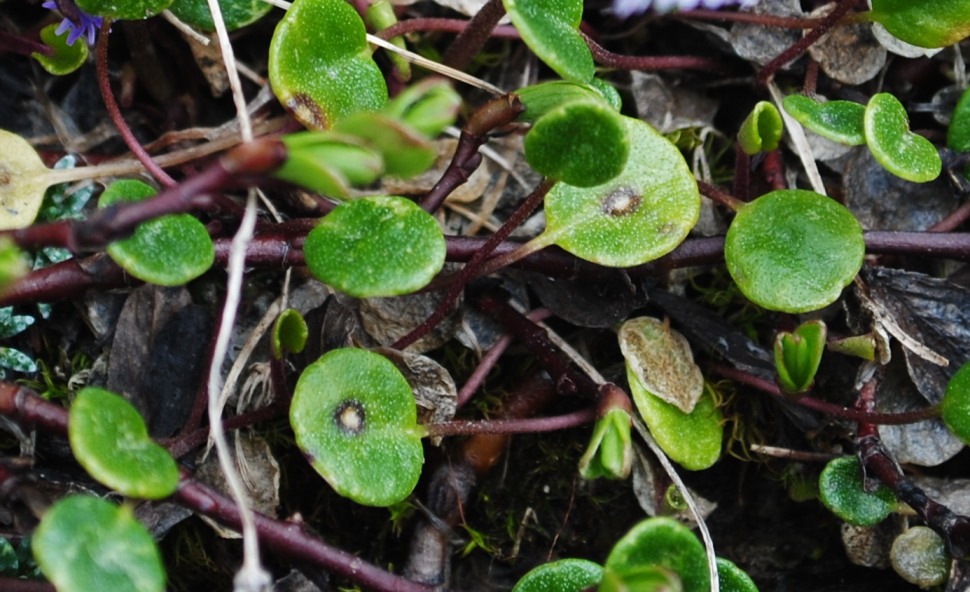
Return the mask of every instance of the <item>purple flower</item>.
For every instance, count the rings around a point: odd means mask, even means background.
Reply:
[[[88,45],[94,45],[96,33],[101,29],[103,17],[89,15],[76,6],[73,0],[47,0],[41,5],[45,8],[58,11],[65,15],[55,32],[57,36],[62,35],[65,31],[69,31],[67,42],[68,46],[72,46],[79,38],[84,37]]]
[[[716,9],[731,5],[739,5],[743,7],[753,6],[758,0],[613,0],[613,13],[620,18],[626,18],[634,14],[642,13],[651,8],[658,12],[665,12],[673,10],[691,10],[699,7],[707,9]]]

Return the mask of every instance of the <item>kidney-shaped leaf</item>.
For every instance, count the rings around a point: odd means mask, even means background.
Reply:
[[[41,41],[53,50],[52,55],[48,56],[38,53],[33,53],[32,57],[49,73],[55,75],[65,75],[75,71],[85,63],[89,54],[88,44],[84,43],[75,43],[71,46],[66,42],[70,35],[70,31],[64,31],[62,35],[57,34],[59,24],[53,24],[41,29],[40,34]]]
[[[652,566],[663,568],[677,575],[680,579],[684,592],[708,592],[710,588],[710,581],[704,547],[688,527],[670,518],[654,517],[643,521],[635,526],[615,544],[608,557],[604,567],[606,571],[620,574],[638,571],[641,567]]]
[[[591,52],[579,32],[578,28],[582,18],[583,4],[582,0],[503,0],[504,5],[513,23],[525,42],[539,58],[564,79],[587,84],[594,76],[594,65]]]
[[[326,216],[307,236],[304,251],[309,269],[315,277],[341,291],[358,298],[399,295],[412,292],[426,285],[443,266],[445,255],[445,241],[439,226],[432,216],[406,198],[395,196],[372,196],[343,203]]]
[[[619,174],[624,168],[629,154],[630,146],[624,118],[603,100],[597,100],[570,102],[547,113],[536,122],[524,139],[524,153],[531,167],[541,174],[578,187],[589,187],[605,183]]]
[[[728,270],[746,297],[762,307],[785,312],[798,313],[820,309],[835,301],[861,268],[865,247],[861,225],[847,209],[830,198],[806,190],[778,190],[765,195],[746,205],[738,212],[726,236],[725,254]]]
[[[33,553],[42,572],[60,592],[103,592],[107,591],[160,592],[165,588],[165,571],[161,556],[148,530],[135,519],[129,505],[118,506],[97,497],[74,495],[60,500],[45,513],[32,540]]]
[[[305,369],[297,383],[291,405],[290,420],[297,443],[312,465],[337,492],[364,505],[387,506],[406,498],[416,485],[423,464],[422,433],[416,422],[416,404],[409,385],[394,364],[380,355],[361,349],[344,348],[330,351]]]
[[[821,103],[802,95],[790,95],[783,99],[783,107],[793,118],[812,131],[833,141],[848,145],[863,145],[866,141],[863,122],[865,106],[855,102],[838,100]]]
[[[0,230],[4,230],[25,227],[34,221],[43,202],[44,194],[48,184],[45,178],[48,171],[32,146],[20,136],[4,130],[0,130],[0,205]]]
[[[864,489],[862,469],[857,457],[845,456],[830,461],[823,470],[819,479],[819,498],[827,508],[844,521],[857,526],[871,526],[885,519],[896,508],[896,498],[892,491],[884,485],[880,485],[874,492],[868,492]]]
[[[772,103],[765,101],[759,101],[755,107],[742,124],[738,134],[738,142],[744,152],[751,156],[760,152],[774,150],[778,147],[783,131],[783,122],[780,114],[777,109]]]
[[[513,588],[512,592],[582,592],[599,583],[603,572],[602,566],[591,561],[583,559],[567,558],[541,565],[526,573]]]
[[[387,88],[381,72],[371,57],[363,22],[351,5],[343,0],[296,0],[278,25],[271,41],[268,66],[270,82],[276,96],[304,126],[315,129],[327,129],[344,116],[360,111],[380,110],[387,101]]]
[[[170,6],[173,0],[76,0],[77,6],[87,14],[105,17],[115,20],[141,20],[157,15]]]
[[[253,23],[258,20],[272,9],[273,5],[263,0],[219,0],[219,4],[227,30],[232,31]],[[202,30],[210,32],[216,31],[207,0],[174,0],[170,7],[171,12],[184,22]]]
[[[146,282],[166,286],[182,285],[201,275],[211,267],[215,256],[213,243],[204,225],[190,214],[173,214],[150,220],[139,225],[131,237],[109,244],[107,251],[111,258],[133,276]],[[141,181],[133,180],[120,180],[115,182],[104,191],[99,201],[99,207],[107,207],[118,203],[139,201],[155,195],[155,189]]]
[[[908,117],[903,106],[896,97],[889,93],[880,93],[873,96],[865,108],[864,119],[864,127],[867,143],[875,159],[892,173],[904,179],[919,183],[931,181],[939,176],[942,168],[942,162],[936,147],[927,139],[910,131]]]
[[[665,255],[682,242],[696,222],[700,212],[700,197],[695,179],[678,149],[643,121],[624,117],[631,144],[625,169],[617,176],[602,185],[582,188],[560,182],[553,187],[545,201],[547,228],[543,238],[584,259],[603,265],[615,267],[635,266]]]
[[[625,321],[618,331],[619,344],[627,365],[643,386],[655,396],[677,407],[686,413],[690,413],[703,393],[704,380],[700,368],[695,364],[690,346],[685,338],[666,323],[652,317],[639,317]]]
[[[118,395],[99,388],[87,387],[79,393],[70,410],[69,429],[69,441],[75,457],[90,475],[103,484],[127,496],[148,499],[161,499],[173,493],[178,483],[178,467],[169,453],[150,438],[144,420],[130,403]]]
[[[958,42],[970,34],[970,0],[872,0],[871,18],[880,23],[894,36],[910,44],[925,48],[944,47]]]

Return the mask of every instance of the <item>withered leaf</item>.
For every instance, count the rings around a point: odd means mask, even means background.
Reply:
[[[644,387],[652,394],[686,413],[690,413],[702,395],[704,380],[700,369],[695,363],[687,340],[679,333],[670,328],[669,323],[650,317],[638,317],[626,321],[620,328],[618,335],[621,350],[628,366]]]

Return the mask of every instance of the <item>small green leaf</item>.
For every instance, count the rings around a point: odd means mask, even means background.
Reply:
[[[547,229],[540,239],[555,244],[585,260],[612,267],[626,267],[638,265],[665,255],[682,242],[698,219],[700,211],[700,197],[695,179],[678,149],[643,121],[624,117],[631,142],[626,168],[617,176],[602,185],[582,188],[560,182],[555,185],[546,197],[545,206]]]
[[[723,434],[723,418],[716,406],[712,390],[705,384],[702,395],[694,407],[692,412],[688,414],[654,395],[641,384],[628,366],[627,372],[632,396],[637,409],[658,444],[670,458],[689,470],[701,470],[711,467],[720,457]]]
[[[945,543],[942,537],[929,527],[917,525],[910,528],[901,534],[894,540],[890,550],[890,560],[894,570],[906,581],[925,590],[946,584],[950,572],[951,560],[947,552]]]
[[[370,3],[364,15],[364,19],[368,30],[379,34],[386,29],[398,23],[397,16],[394,9],[394,5],[388,0],[377,0]],[[389,50],[386,55],[395,68],[397,76],[400,80],[406,82],[411,80],[412,72],[410,63],[404,56]],[[403,35],[399,35],[387,40],[399,49],[406,50],[407,46]]]
[[[787,393],[798,394],[807,391],[812,385],[825,348],[827,331],[825,323],[819,320],[813,320],[800,324],[793,333],[781,332],[776,336],[774,347],[774,358],[780,386]]]
[[[9,236],[0,237],[0,289],[2,289],[11,283],[27,274],[30,270],[27,258],[23,252]]]
[[[336,122],[333,130],[361,138],[381,155],[386,174],[401,178],[407,178],[415,176],[427,170],[434,162],[437,156],[436,148],[424,137],[415,130],[388,116],[380,113],[360,112],[348,116]]]
[[[131,404],[116,394],[99,388],[87,387],[80,392],[71,407],[68,434],[72,450],[78,461],[90,475],[103,484],[127,496],[148,499],[160,499],[171,495],[177,486],[179,477],[178,467],[169,453],[150,439],[143,419]]]
[[[635,526],[614,545],[604,566],[605,574],[615,573],[622,577],[626,574],[634,574],[643,568],[653,566],[668,570],[680,578],[684,592],[709,592],[710,584],[704,547],[688,527],[670,518],[656,517],[642,521]]]
[[[0,230],[5,230],[26,227],[34,221],[43,202],[45,191],[48,185],[46,178],[48,171],[32,146],[19,135],[0,129],[0,152],[3,156],[0,162]]]
[[[590,51],[578,29],[582,18],[583,8],[583,0],[503,0],[504,5],[515,27],[521,35],[523,40],[538,57],[565,80],[587,84],[594,76],[594,62]]]
[[[847,209],[830,198],[806,190],[778,190],[765,195],[746,205],[738,212],[727,233],[724,252],[729,272],[745,296],[756,304],[771,310],[798,313],[820,309],[835,301],[861,268],[865,247],[861,225]]]
[[[37,365],[33,358],[27,354],[19,350],[13,348],[0,346],[0,368],[4,368],[22,373],[32,373],[37,371]]]
[[[626,479],[629,475],[632,467],[633,453],[631,434],[632,417],[626,409],[612,408],[596,421],[590,442],[579,463],[579,471],[582,478],[589,480],[601,477],[612,479]]]
[[[32,57],[50,74],[59,76],[68,74],[77,70],[86,62],[89,52],[87,43],[76,43],[68,46],[67,41],[70,32],[66,31],[61,35],[55,34],[59,24],[51,24],[40,30],[40,38],[43,43],[54,50],[54,55],[48,56],[38,53],[33,53]]]
[[[357,138],[328,131],[304,131],[283,136],[282,140],[288,151],[286,163],[273,172],[273,176],[330,197],[342,199],[349,197],[351,185],[363,186],[374,182],[383,171],[384,163],[380,155]]]
[[[819,479],[819,498],[826,507],[842,520],[857,526],[870,526],[882,521],[896,508],[896,498],[892,491],[884,485],[880,485],[874,492],[868,492],[864,489],[862,469],[857,457],[844,456],[830,461],[823,470]]]
[[[313,466],[338,493],[364,505],[387,506],[399,502],[411,493],[420,475],[423,461],[422,431],[416,423],[417,410],[411,388],[394,364],[380,355],[360,349],[337,349],[329,352],[306,368],[297,383],[290,409],[290,421],[298,444]]]
[[[624,118],[603,100],[568,103],[548,112],[537,121],[525,137],[524,150],[526,158],[532,168],[544,175],[578,187],[589,187],[606,183],[623,171],[630,151],[630,143]]]
[[[363,22],[352,6],[343,0],[296,0],[278,25],[271,40],[268,67],[271,86],[278,99],[301,123],[312,129],[327,129],[341,118],[356,112],[380,110],[387,101],[387,89],[383,76],[371,57]]]
[[[190,214],[174,214],[160,217],[140,224],[131,237],[108,244],[107,251],[112,259],[134,277],[150,283],[166,286],[182,285],[203,274],[213,265],[215,255],[213,243],[204,225]],[[154,188],[138,180],[119,180],[111,184],[103,193],[99,200],[99,207],[104,208],[118,203],[139,201],[155,195]]]
[[[629,371],[637,377],[637,381],[650,393],[686,413],[690,413],[702,395],[705,382],[700,369],[694,361],[689,343],[680,333],[670,328],[669,323],[650,317],[637,317],[625,321],[618,331],[618,341]]]
[[[73,495],[60,500],[45,513],[33,537],[33,553],[42,572],[60,592],[103,592],[107,591],[160,592],[165,588],[165,571],[161,556],[149,532],[135,519],[129,505],[117,506],[107,501],[89,496]]]
[[[645,565],[641,566],[635,566],[620,573],[610,570],[605,571],[597,592],[683,592],[684,589],[680,578],[677,574],[666,568],[655,565]]]
[[[936,148],[928,139],[909,131],[909,122],[905,109],[896,97],[888,93],[879,93],[872,97],[866,107],[864,117],[864,126],[867,143],[876,160],[892,173],[904,179],[919,183],[931,181],[939,176],[943,164]]]
[[[581,592],[599,583],[603,572],[603,567],[589,560],[568,558],[540,565],[526,573],[513,588],[512,592]]]
[[[838,100],[821,103],[802,95],[790,95],[783,99],[783,107],[794,119],[812,131],[833,141],[852,146],[865,144],[864,120],[865,106],[855,102]]]
[[[970,363],[966,363],[951,377],[940,405],[941,418],[948,429],[958,438],[965,443],[970,443]]]
[[[780,114],[777,109],[772,103],[765,101],[759,101],[755,107],[742,124],[738,136],[739,143],[743,151],[750,156],[763,152],[774,150],[778,147],[783,131],[783,122]]]
[[[400,121],[429,138],[435,138],[444,131],[446,127],[453,125],[462,103],[461,97],[446,80],[439,78],[428,78],[418,83],[411,85],[393,98],[384,108],[383,113]]]
[[[273,5],[263,0],[219,0],[218,2],[227,30],[233,31],[253,23],[260,19],[272,9]],[[214,32],[215,28],[207,0],[175,0],[169,8],[173,14],[182,21],[206,32]]]
[[[970,152],[970,87],[961,96],[952,114],[947,136],[947,147],[957,152],[963,153]],[[964,171],[964,175],[970,177],[970,165]]]
[[[597,84],[589,83],[580,83],[561,80],[554,80],[540,83],[521,88],[515,93],[525,107],[524,112],[519,116],[518,120],[523,122],[534,123],[549,113],[563,106],[574,102],[593,103],[601,102],[617,111],[620,111],[613,103],[612,95],[600,87],[607,84],[601,81]]]
[[[278,361],[287,353],[299,353],[303,351],[309,334],[307,325],[302,315],[296,310],[291,308],[283,311],[278,317],[273,330],[273,355]]]
[[[308,267],[314,276],[338,290],[359,298],[405,294],[423,288],[442,269],[445,256],[445,241],[440,228],[434,218],[408,199],[396,196],[372,196],[343,203],[326,216],[307,236],[304,249]]]
[[[717,556],[716,562],[720,587],[720,592],[758,592],[758,588],[748,574],[742,570],[729,560]]]
[[[871,0],[872,11],[868,14],[871,19],[882,24],[892,35],[910,44],[925,48],[935,48],[948,46],[956,43],[970,35],[970,0]]]
[[[76,0],[77,6],[87,14],[109,18],[113,20],[140,20],[149,18],[160,13],[171,5],[174,0]]]

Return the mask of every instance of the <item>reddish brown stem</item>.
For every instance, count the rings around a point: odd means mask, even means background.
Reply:
[[[819,18],[807,18],[785,17],[767,14],[762,14],[743,12],[735,12],[699,9],[680,11],[674,14],[676,18],[684,20],[710,20],[726,22],[740,22],[775,28],[796,29],[808,29],[819,26],[823,20]]]
[[[414,18],[400,21],[375,34],[381,38],[387,40],[413,32],[428,32],[432,31],[456,33],[460,33],[470,26],[470,21],[465,19],[437,18]],[[512,39],[521,39],[519,32],[512,25],[500,25],[495,27],[491,33],[491,38]]]
[[[444,65],[461,70],[466,69],[488,40],[501,19],[506,13],[502,0],[488,0],[480,9],[458,36],[446,50],[443,55],[442,61]]]
[[[676,69],[699,70],[722,73],[727,69],[724,63],[712,59],[692,56],[629,56],[615,53],[605,49],[588,36],[583,34],[584,39],[591,51],[596,62],[607,67],[624,70],[632,70],[651,71]]]
[[[595,407],[557,416],[522,419],[507,419],[472,421],[463,421],[459,420],[425,425],[430,437],[487,434],[510,434],[537,433],[567,429],[590,423],[596,420],[597,414]]]

